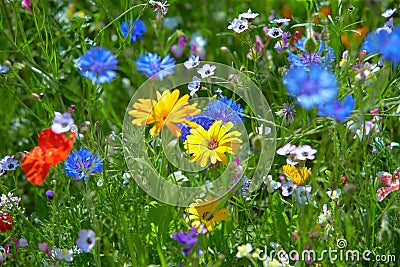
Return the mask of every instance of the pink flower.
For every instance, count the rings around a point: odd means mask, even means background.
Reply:
[[[184,51],[186,47],[186,42],[184,41],[185,39],[182,35],[178,40],[178,44],[174,44],[171,48],[171,52],[176,56],[174,57],[180,58],[183,54]]]
[[[297,233],[294,231],[290,234],[293,236],[294,241],[297,241],[298,239]]]
[[[23,0],[21,5],[22,7],[23,8],[27,10],[32,13],[32,8],[31,10],[32,4],[30,0]]]

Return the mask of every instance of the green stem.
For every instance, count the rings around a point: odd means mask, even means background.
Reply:
[[[163,253],[161,246],[161,243],[159,238],[157,235],[157,244],[156,248],[159,256],[161,267],[167,267],[167,264],[165,256]]]

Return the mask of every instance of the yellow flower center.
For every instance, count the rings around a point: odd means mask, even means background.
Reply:
[[[218,148],[218,141],[213,139],[208,139],[207,142],[207,148],[210,150],[216,150],[214,149]]]

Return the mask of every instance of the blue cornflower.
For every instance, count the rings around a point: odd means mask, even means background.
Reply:
[[[334,100],[337,94],[337,81],[336,76],[321,65],[317,64],[311,64],[309,70],[302,67],[297,67],[289,70],[283,78],[283,83],[287,89],[290,95],[296,97],[296,103],[306,109],[310,109],[317,105],[321,105]]]
[[[141,38],[146,30],[146,26],[142,20],[138,19],[127,22],[124,22],[120,25],[122,33],[125,38],[130,34],[130,39],[132,43],[135,42]]]
[[[198,114],[198,115],[190,117],[187,117],[187,119],[201,126],[206,130],[208,130],[211,126],[213,124],[214,120],[208,117],[201,115],[203,114]],[[180,127],[181,133],[180,140],[185,141],[187,136],[190,134],[190,130],[192,129],[189,125],[182,123],[178,124],[179,129]]]
[[[86,180],[86,178],[91,176],[92,173],[97,173],[102,172],[102,161],[98,158],[97,154],[93,155],[85,148],[82,148],[78,151],[74,151],[69,155],[65,164],[64,170],[67,172],[67,176],[74,177],[74,179],[81,179]]]
[[[319,50],[316,52],[308,53],[305,47],[305,44],[307,39],[304,37],[293,44],[298,48],[297,54],[288,51],[288,59],[290,63],[291,67],[306,67],[313,63],[327,65],[335,60],[334,50],[329,46],[327,50],[322,40],[319,41]]]
[[[138,70],[143,72],[141,73],[145,75],[149,78],[155,75],[159,80],[163,80],[167,76],[174,73],[174,67],[176,62],[174,58],[171,58],[169,54],[163,59],[155,53],[150,53],[150,51],[147,55],[143,54],[140,55],[138,60],[135,61]]]
[[[113,70],[117,70],[118,61],[114,55],[111,52],[104,48],[98,47],[93,47],[84,54],[78,58],[78,65],[81,75],[99,84],[108,83],[116,77],[116,72]]]
[[[321,116],[325,116],[334,118],[338,121],[340,122],[345,120],[345,119],[349,117],[354,108],[354,100],[350,95],[346,95],[342,104],[340,100],[336,100],[328,102],[323,105],[318,106],[318,114]]]
[[[237,124],[243,122],[242,118],[243,118],[241,114],[244,112],[239,103],[237,103],[231,99],[228,99],[226,96],[222,97],[220,96],[219,98],[208,103],[205,110],[202,114],[206,116],[215,120],[222,120],[223,123],[231,122]]]
[[[195,244],[198,242],[197,233],[197,228],[195,227],[190,228],[192,229],[188,233],[184,231],[173,233],[171,235],[179,244],[187,246],[187,247],[182,250],[181,251],[182,254],[187,255],[191,253]]]
[[[400,61],[400,50],[398,49],[398,45],[400,42],[400,26],[397,26],[392,29],[386,26],[377,29],[373,32],[367,34],[364,42],[361,47],[362,50],[366,50],[369,53],[382,53],[383,58],[389,61],[391,61],[397,65]]]

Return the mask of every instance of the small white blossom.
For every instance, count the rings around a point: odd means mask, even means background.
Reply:
[[[185,65],[186,69],[189,69],[194,68],[199,66],[200,62],[199,60],[199,56],[190,55],[187,61],[184,62],[184,67]]]
[[[251,244],[247,243],[249,244],[247,244],[240,246],[237,247],[238,251],[236,255],[237,258],[242,258],[250,256],[250,254],[253,248],[252,248]]]
[[[251,21],[259,15],[259,13],[253,13],[251,9],[247,9],[249,10],[245,13],[243,13],[239,14],[239,20],[241,19],[245,19]]]
[[[326,192],[329,197],[334,201],[336,202],[338,201],[341,194],[341,189],[337,189],[335,190],[329,190]]]
[[[388,9],[383,13],[381,14],[383,17],[388,18],[392,16],[396,11],[397,9],[395,8],[393,9]]]
[[[201,76],[203,78],[204,78],[214,75],[215,73],[216,66],[214,65],[210,66],[209,64],[205,64],[202,68],[197,71]]]
[[[278,38],[282,36],[283,35],[283,31],[279,28],[269,28],[267,32],[267,36],[271,38]]]
[[[240,33],[248,29],[248,21],[245,19],[242,20],[238,19],[235,18],[228,27],[228,29],[232,29],[234,31],[238,33]]]
[[[193,81],[188,83],[188,88],[190,91],[190,96],[193,96],[199,89],[200,91],[201,86],[200,81],[202,80],[196,76],[195,75],[192,79],[192,80]]]
[[[272,179],[272,175],[268,175],[267,177],[263,176],[264,184],[266,184],[267,188],[267,190],[269,193],[273,193],[274,191],[275,190],[280,188],[281,187],[281,183],[279,182],[277,182]]]

